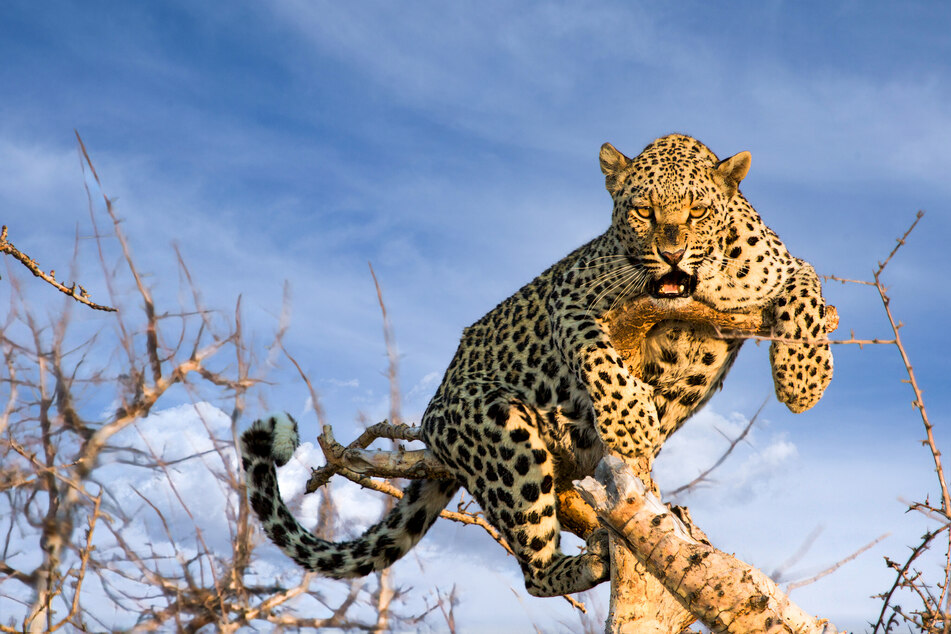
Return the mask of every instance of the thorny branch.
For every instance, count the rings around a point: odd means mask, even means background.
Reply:
[[[893,342],[898,349],[908,377],[904,382],[910,383],[915,397],[911,405],[918,411],[926,432],[926,438],[921,443],[929,448],[934,463],[941,494],[941,509],[936,509],[927,503],[911,505],[911,509],[923,507],[940,518],[942,526],[925,534],[920,544],[913,549],[903,565],[886,558],[886,564],[897,571],[896,578],[889,590],[879,596],[883,599],[882,609],[872,631],[889,631],[897,616],[926,632],[951,632],[951,623],[949,587],[951,583],[951,531],[947,531],[951,523],[951,500],[941,460],[941,454],[936,445],[932,424],[929,419],[919,384],[900,334],[902,323],[895,320],[891,310],[891,300],[882,281],[882,274],[924,215],[924,211],[918,211],[914,220],[885,259],[873,273],[873,281],[865,283],[876,288],[895,338]],[[941,533],[945,533],[948,540],[945,558],[944,578],[936,584],[941,590],[941,597],[935,597],[930,593],[920,575],[908,575],[915,561],[929,548],[932,541]],[[893,603],[898,588],[905,588],[917,594],[922,602],[922,608],[910,614],[902,611],[901,607]],[[892,611],[892,617],[887,617],[889,607]]]
[[[845,564],[855,559],[861,554],[865,552],[888,537],[891,533],[885,533],[860,548],[851,554],[809,578],[789,583],[786,589],[787,593],[791,593],[795,589],[809,585],[816,582],[820,579],[833,573]]]

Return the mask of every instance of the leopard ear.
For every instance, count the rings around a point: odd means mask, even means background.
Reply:
[[[601,170],[606,178],[606,187],[608,191],[613,193],[617,188],[619,184],[618,180],[621,175],[631,164],[631,160],[619,151],[610,143],[605,143],[601,146],[600,153],[600,162]]]
[[[751,154],[747,151],[743,151],[716,164],[716,170],[723,179],[731,198],[736,192],[740,181],[747,175],[751,162]]]

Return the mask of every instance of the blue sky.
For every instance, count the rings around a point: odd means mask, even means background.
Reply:
[[[611,209],[596,157],[605,140],[632,156],[655,137],[677,130],[695,135],[723,157],[748,149],[754,160],[742,190],[794,253],[812,262],[820,273],[867,279],[920,208],[929,212],[885,275],[942,447],[951,449],[951,400],[945,387],[951,336],[941,328],[951,310],[946,262],[951,202],[951,67],[950,10],[936,3],[609,3],[347,3],[282,0],[251,3],[6,3],[0,13],[0,205],[13,242],[49,267],[65,269],[75,232],[91,233],[72,129],[81,132],[110,196],[115,196],[133,247],[160,300],[176,305],[180,290],[171,242],[178,241],[208,304],[229,311],[241,293],[248,322],[263,342],[275,326],[284,279],[290,282],[294,297],[289,346],[313,379],[331,419],[344,432],[360,410],[372,419],[386,414],[385,351],[368,260],[381,280],[399,344],[406,417],[418,416],[452,354],[462,329],[557,259],[605,229]],[[803,565],[821,568],[889,529],[896,535],[828,581],[796,592],[807,608],[856,627],[875,605],[866,598],[891,582],[880,556],[900,557],[926,524],[904,514],[898,495],[917,500],[934,491],[929,454],[916,443],[923,435],[895,349],[838,347],[834,382],[818,407],[797,417],[771,399],[750,453],[721,477],[721,491],[696,494],[687,501],[720,546],[768,569],[786,559],[818,524],[826,528]],[[765,349],[750,344],[706,414],[708,425],[750,416],[771,391]],[[887,324],[873,290],[828,284],[826,296],[841,311],[840,335],[888,336]],[[668,478],[689,478],[717,440],[689,424]],[[305,412],[306,389],[289,374],[266,395],[269,404],[302,415],[306,437],[316,435],[316,419]],[[80,257],[82,282],[98,300],[106,298],[91,244]],[[457,555],[471,547],[454,529],[439,529],[432,542]],[[51,289],[29,288],[34,304],[60,306]],[[493,563],[519,589],[515,566],[500,557]],[[504,611],[511,620],[526,605],[549,605],[527,598]],[[84,314],[79,319],[92,328],[108,318]],[[10,289],[0,281],[0,304]]]

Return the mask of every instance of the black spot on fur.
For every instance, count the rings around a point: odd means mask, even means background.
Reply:
[[[534,502],[538,500],[540,494],[538,485],[530,482],[522,486],[521,491],[522,497],[530,502]]]
[[[391,529],[397,528],[402,519],[402,513],[397,509],[393,509],[395,510],[391,513],[386,522],[386,526]]]
[[[515,504],[514,499],[509,492],[503,489],[497,489],[496,494],[499,501],[503,503],[510,508],[514,508]]]
[[[422,490],[422,481],[417,480],[410,483],[406,490],[405,497],[410,504],[415,504],[420,499]]]
[[[520,443],[525,441],[529,439],[530,436],[527,430],[520,428],[518,428],[513,430],[508,434],[513,443]]]
[[[530,461],[527,455],[523,454],[516,461],[514,467],[516,471],[519,475],[524,476],[527,474],[530,467]]]
[[[696,403],[700,399],[700,394],[696,392],[689,392],[683,396],[680,400],[681,404],[688,407]]]
[[[498,403],[492,403],[489,407],[487,411],[488,416],[498,425],[503,428],[506,425],[508,418],[507,410]]]
[[[514,482],[514,477],[512,473],[504,466],[500,464],[497,467],[498,472],[503,484],[508,487],[513,486]]]
[[[386,566],[390,565],[402,557],[404,553],[400,547],[393,546],[386,549],[383,554],[383,561]]]
[[[288,545],[288,539],[287,532],[282,524],[275,524],[270,527],[269,535],[272,541],[279,547],[283,548]]]
[[[686,381],[688,385],[695,386],[701,386],[706,384],[706,376],[701,374],[695,374],[687,377]]]
[[[553,486],[553,479],[551,475],[546,475],[543,479],[540,486],[541,492],[547,494],[552,490]]]

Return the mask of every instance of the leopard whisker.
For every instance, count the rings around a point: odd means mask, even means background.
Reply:
[[[629,278],[631,281],[617,296],[609,309],[609,312],[614,310],[628,295],[629,290],[636,284],[640,287],[643,280],[643,275],[633,275]]]
[[[636,267],[631,266],[620,269],[616,280],[611,280],[607,287],[591,301],[586,309],[586,314],[590,314],[591,310],[595,306],[605,297],[616,289],[627,283],[631,280],[641,275],[643,270]]]
[[[578,266],[577,268],[582,270],[586,269],[599,268],[606,265],[610,265],[618,261],[626,262],[633,265],[633,264],[637,263],[632,261],[632,256],[624,255],[611,255],[607,256],[602,256],[595,258],[590,258],[586,259],[584,264]],[[595,262],[596,260],[600,260],[600,262]]]
[[[635,268],[633,265],[628,265],[606,271],[594,278],[587,286],[588,290],[597,285],[602,283],[614,277],[619,277],[626,274],[629,271]]]

